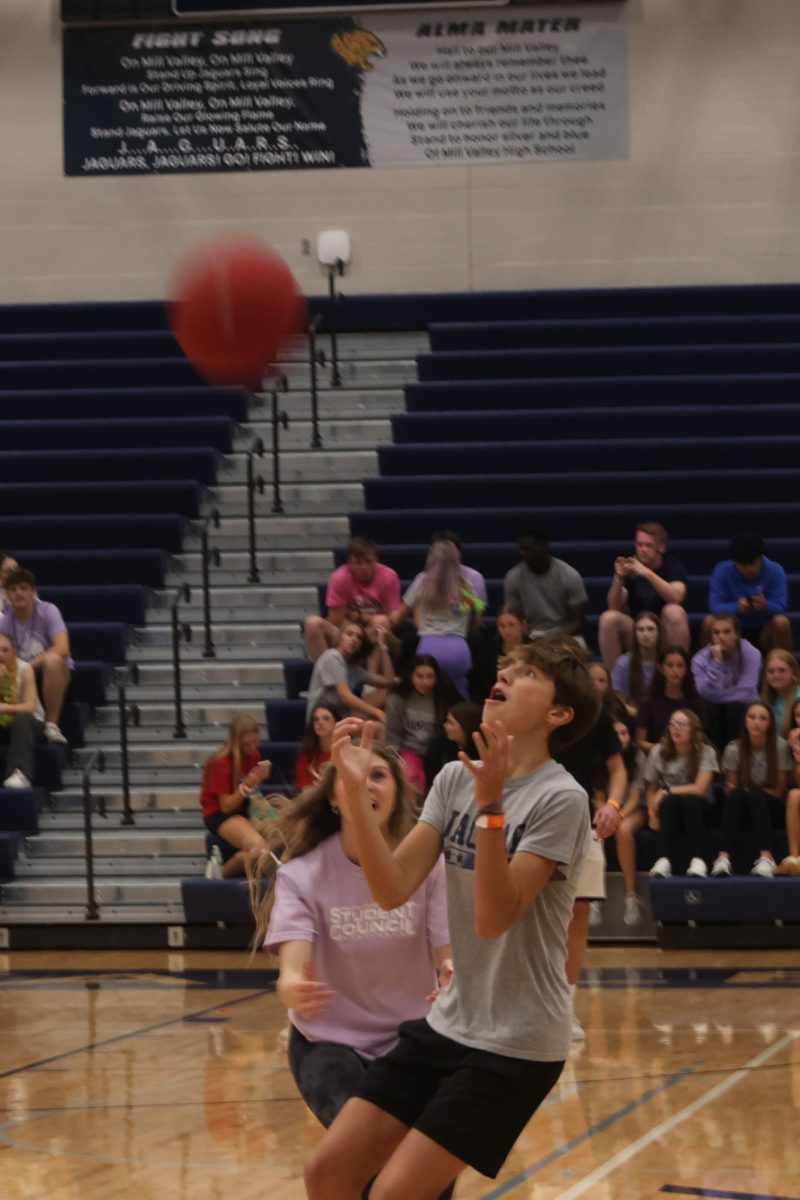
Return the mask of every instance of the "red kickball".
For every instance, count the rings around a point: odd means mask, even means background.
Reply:
[[[267,369],[274,364],[286,339],[302,331],[306,302],[289,267],[270,247],[257,239],[241,237],[221,240],[195,251],[178,266],[173,279],[168,306],[168,321],[180,347],[201,374],[215,383],[258,387]]]

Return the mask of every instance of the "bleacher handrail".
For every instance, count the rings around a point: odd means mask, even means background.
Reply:
[[[135,824],[130,795],[130,776],[127,728],[129,719],[137,726],[139,722],[139,710],[137,705],[127,706],[126,687],[129,681],[138,682],[138,666],[133,663],[114,669],[113,680],[117,688],[117,696],[122,784],[122,814],[120,825],[131,826]]]
[[[185,739],[187,735],[183,716],[182,703],[180,645],[181,640],[190,641],[192,633],[191,626],[188,622],[180,623],[178,613],[181,602],[189,603],[191,599],[191,589],[188,583],[183,583],[177,588],[171,608],[171,624],[174,698],[175,724],[173,732],[173,739]]]
[[[250,564],[248,583],[260,583],[260,575],[257,564],[256,543],[256,528],[255,491],[262,495],[265,487],[263,476],[256,476],[254,469],[254,457],[263,458],[265,453],[264,443],[261,437],[256,437],[247,453],[246,466],[246,479],[248,518],[248,545]]]
[[[101,918],[95,892],[92,818],[94,803],[91,791],[91,773],[95,768],[102,773],[105,769],[105,757],[103,751],[98,748],[91,755],[82,768],[82,783],[87,902],[85,917],[86,921],[96,921]],[[100,797],[97,802],[97,810],[100,816],[106,818],[106,809],[104,797]]]
[[[319,428],[319,404],[317,370],[318,365],[324,365],[325,361],[324,352],[317,349],[317,334],[321,329],[324,321],[323,314],[318,312],[311,321],[308,328],[311,404],[311,419],[312,433],[310,445],[312,449],[321,449],[323,444]]]

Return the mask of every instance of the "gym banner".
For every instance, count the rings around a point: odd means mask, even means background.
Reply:
[[[627,155],[628,102],[625,8],[624,4],[367,14],[356,17],[207,24],[67,27],[64,32],[65,173],[73,176],[482,163],[487,162],[619,158]]]

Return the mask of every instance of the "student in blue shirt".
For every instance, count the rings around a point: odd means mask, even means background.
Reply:
[[[793,641],[791,625],[786,614],[788,603],[788,590],[786,573],[781,565],[769,559],[764,553],[764,544],[762,538],[752,533],[740,533],[732,538],[730,546],[730,559],[717,564],[712,573],[709,590],[709,614],[734,613],[738,616],[744,635],[755,643],[758,638],[765,653],[774,648],[792,650]]]

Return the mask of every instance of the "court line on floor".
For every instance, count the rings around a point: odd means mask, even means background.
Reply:
[[[798,1200],[797,1197],[780,1196],[769,1193],[757,1193],[683,1186],[673,1185],[664,1185],[660,1190],[665,1193],[676,1195],[693,1196],[713,1198],[713,1200]]]
[[[220,1001],[194,1013],[184,1013],[174,1018],[81,1046],[38,1060],[0,1072],[0,1080],[61,1061],[70,1057],[163,1029],[175,1024],[184,1023],[187,1017],[197,1018],[220,1009],[232,1007],[262,996],[272,994],[275,989],[266,988],[230,1000]]]
[[[670,1132],[683,1122],[730,1090],[768,1059],[794,1042],[798,1035],[793,1032],[778,1040],[715,1086],[614,1155],[581,1180],[557,1195],[553,1200],[576,1200],[651,1144]]]
[[[628,1102],[602,1120],[591,1126],[582,1133],[564,1143],[529,1167],[524,1169],[515,1176],[483,1196],[480,1200],[498,1200],[540,1171],[598,1133],[603,1132],[657,1095],[672,1087],[694,1073],[694,1067],[688,1067],[664,1080],[661,1084],[649,1089],[640,1096]]]

